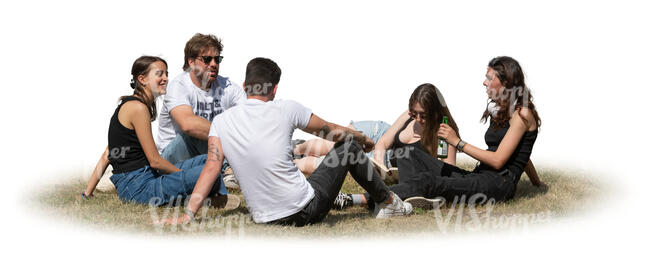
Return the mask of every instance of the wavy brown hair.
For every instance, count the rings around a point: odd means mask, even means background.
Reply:
[[[490,121],[495,123],[499,127],[505,127],[512,115],[514,111],[522,108],[528,108],[529,112],[533,115],[538,128],[541,126],[541,120],[534,104],[532,95],[525,83],[525,77],[522,69],[519,63],[513,58],[506,56],[500,56],[492,59],[488,64],[488,67],[496,71],[496,76],[504,87],[494,97],[488,100],[488,107],[490,102],[496,103],[499,107],[496,115],[492,116],[487,107],[483,114],[481,120],[484,124],[490,117]],[[522,118],[527,125],[528,120],[522,116]],[[522,115],[520,109],[518,114]]]
[[[154,94],[152,94],[151,90],[142,85],[138,80],[138,76],[142,75],[146,75],[149,73],[151,64],[159,61],[165,64],[167,68],[167,64],[165,60],[159,57],[153,56],[142,56],[134,61],[131,72],[132,76],[131,82],[131,86],[134,90],[133,95],[141,99],[147,106],[149,110],[150,116],[152,122],[156,120],[157,115],[157,111]],[[121,101],[130,96],[123,96],[119,100]]]
[[[211,48],[215,48],[220,54],[223,50],[223,45],[220,39],[215,36],[211,34],[204,35],[200,33],[196,33],[186,44],[184,50],[184,61],[183,70],[185,71],[189,70],[189,64],[188,60],[198,58],[199,54]]]
[[[426,83],[417,87],[413,92],[409,100],[409,110],[412,111],[416,103],[418,103],[424,108],[426,116],[424,130],[422,138],[422,144],[429,154],[435,157],[437,157],[438,138],[437,133],[444,116],[448,116],[448,125],[460,136],[458,127],[450,112],[440,91],[432,84]]]

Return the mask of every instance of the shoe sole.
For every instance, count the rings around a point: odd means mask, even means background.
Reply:
[[[224,183],[226,188],[231,189],[240,190],[240,186],[236,183],[229,181],[225,182]]]
[[[233,210],[239,207],[241,203],[241,201],[239,197],[229,194],[227,195],[219,195],[212,198],[212,201],[211,206],[216,208],[218,209],[222,209],[227,211],[229,210]]]
[[[412,214],[413,213],[413,209],[412,204],[410,208],[406,206],[410,205],[410,203],[408,203],[404,202],[405,210],[407,210],[407,212],[403,213],[399,212],[391,213],[383,213],[377,212],[377,214],[375,216],[376,219],[386,219],[394,217],[404,216],[408,216]]]
[[[409,203],[415,208],[419,208],[425,210],[430,210],[434,209],[434,207],[440,204],[441,200],[439,199],[429,199],[422,197],[412,197],[405,200],[403,201]]]
[[[239,186],[238,182],[234,176],[232,169],[233,168],[229,168],[224,174],[224,184],[226,188],[231,189],[240,190],[240,186]],[[232,179],[229,179],[230,176],[232,176]]]

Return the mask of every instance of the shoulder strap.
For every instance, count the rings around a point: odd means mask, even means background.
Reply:
[[[403,145],[403,144],[399,139],[399,135],[402,131],[406,129],[406,128],[413,120],[413,118],[409,118],[405,123],[395,135],[393,145],[397,145],[398,144]]]

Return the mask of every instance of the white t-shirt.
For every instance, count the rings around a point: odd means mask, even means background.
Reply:
[[[168,83],[167,90],[159,117],[159,126],[156,144],[160,153],[177,135],[177,134],[183,132],[170,115],[170,111],[174,108],[181,105],[188,105],[192,108],[195,115],[206,119],[212,122],[215,116],[236,105],[243,103],[246,99],[246,94],[241,87],[233,83],[227,78],[220,76],[213,82],[209,90],[205,91],[196,86],[191,80],[189,72],[184,72]]]
[[[311,110],[296,102],[288,100],[284,100],[264,102],[256,99],[248,99],[244,103],[229,110],[215,117],[210,129],[209,136],[214,136],[220,138],[225,157],[230,164],[238,181],[248,207],[256,223],[264,223],[291,215],[299,211],[307,205],[315,195],[313,189],[303,174],[294,164],[290,151],[290,143],[294,130],[298,128],[302,129],[306,127],[311,117]]]

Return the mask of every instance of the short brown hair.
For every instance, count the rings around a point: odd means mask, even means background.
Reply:
[[[184,61],[183,70],[185,71],[189,69],[189,65],[188,60],[196,58],[201,53],[212,47],[217,49],[220,54],[223,50],[223,46],[220,39],[215,36],[210,34],[206,35],[199,33],[197,33],[187,42],[184,51]]]
[[[265,96],[269,94],[273,87],[279,83],[281,75],[281,70],[275,62],[267,58],[258,57],[251,60],[247,65],[244,84],[247,95],[261,95]]]

